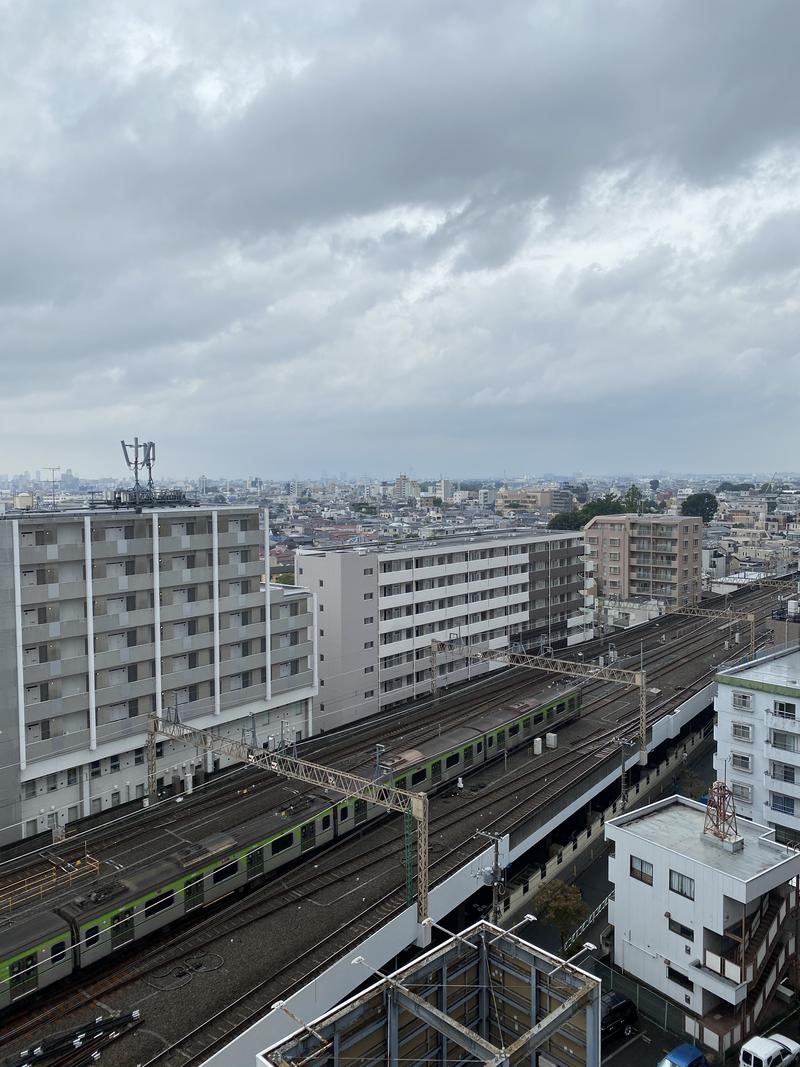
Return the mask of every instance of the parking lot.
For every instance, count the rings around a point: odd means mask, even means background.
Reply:
[[[640,1015],[637,1026],[637,1033],[628,1038],[620,1037],[604,1043],[602,1061],[603,1065],[612,1064],[616,1067],[653,1067],[673,1048],[682,1043],[683,1039],[660,1028]]]

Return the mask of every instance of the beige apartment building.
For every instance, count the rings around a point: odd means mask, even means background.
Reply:
[[[624,600],[640,597],[659,600],[667,606],[693,606],[699,604],[701,588],[702,519],[698,517],[624,514],[596,516],[585,527],[586,553],[592,562],[597,594],[600,598],[615,598]]]

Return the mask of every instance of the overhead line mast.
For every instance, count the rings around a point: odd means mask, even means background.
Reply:
[[[208,730],[199,730],[176,721],[152,715],[149,720],[147,748],[148,768],[148,789],[151,799],[156,796],[156,736],[161,735],[193,744],[199,748],[276,774],[371,803],[413,818],[416,823],[417,857],[417,905],[418,941],[425,946],[430,937],[428,906],[429,885],[428,838],[428,796],[423,792],[415,793],[400,789],[379,780],[372,781],[358,775],[280,753],[254,749],[243,742],[219,736]]]
[[[645,670],[634,671],[613,667],[603,667],[586,663],[555,659],[550,657],[505,649],[495,650],[485,650],[469,649],[461,638],[445,641],[431,640],[432,674],[435,678],[437,667],[436,657],[439,652],[458,651],[466,654],[467,658],[477,661],[499,661],[511,666],[520,666],[573,677],[609,682],[639,689],[640,698],[639,729],[639,761],[643,767],[647,762],[647,683]],[[436,695],[435,684],[432,695]]]

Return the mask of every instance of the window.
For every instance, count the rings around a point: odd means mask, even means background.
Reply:
[[[413,786],[418,784],[424,781],[426,777],[426,769],[423,768],[419,770],[412,773],[411,780],[411,785]]]
[[[669,930],[674,933],[684,938],[689,941],[694,941],[694,933],[692,929],[670,918],[668,922]]]
[[[363,572],[365,577],[366,576],[371,575],[374,573],[373,567],[367,567],[369,568],[365,568]]]
[[[174,902],[174,890],[170,890],[151,898],[146,903],[144,909],[144,915],[146,919],[158,914],[171,908]]]
[[[164,752],[164,742],[156,742],[156,758],[163,758]]]
[[[796,703],[779,700],[774,700],[774,714],[779,717],[795,721]]]
[[[732,705],[735,710],[744,710],[748,711],[752,710],[752,697],[750,693],[734,692],[732,696]]]
[[[134,765],[142,765],[144,762],[144,749],[135,749],[134,756]]]
[[[731,791],[734,799],[748,803],[752,803],[752,785],[735,782],[731,782]]]
[[[374,647],[374,641],[369,640],[371,641],[368,641],[364,642],[364,649],[366,650]]]
[[[630,860],[630,877],[649,885],[653,885],[653,865],[635,856],[631,855]]]
[[[456,752],[451,754],[446,757],[445,764],[446,768],[450,768],[458,764],[460,758],[460,754]]]
[[[752,769],[752,756],[733,752],[731,755],[731,765],[733,769],[750,773]]]
[[[100,760],[90,762],[90,777],[94,779],[100,777],[101,773],[101,769]]]
[[[47,791],[50,792],[56,791],[58,787],[57,776],[56,774],[48,774],[46,781]]]
[[[370,617],[364,617],[364,624],[367,625],[371,624],[375,621],[373,616],[368,616]]]
[[[271,852],[273,856],[285,851],[291,847],[293,843],[293,833],[290,832],[272,841],[271,846]]]
[[[110,771],[113,772],[119,771],[120,767],[120,759],[119,755],[114,755],[110,757],[109,762]]]
[[[731,732],[734,739],[750,742],[752,741],[752,726],[749,724],[734,722],[731,725]]]
[[[776,793],[771,793],[771,806],[774,811],[794,816],[795,812],[795,803],[793,798]]]
[[[77,784],[78,780],[78,775],[77,768],[68,768],[67,773],[67,785],[70,786]]]
[[[374,665],[370,665],[364,668],[364,673],[366,674],[373,673],[374,671]]]
[[[365,699],[369,699],[373,697],[374,695],[374,690],[368,690],[370,691],[365,691],[364,696]]]
[[[60,963],[66,957],[66,943],[63,941],[58,941],[51,946],[51,962],[54,964]]]
[[[238,861],[233,861],[214,871],[212,878],[213,884],[216,885],[234,876],[238,871],[239,866]]]
[[[669,966],[667,967],[667,976],[669,980],[679,985],[683,988],[693,992],[694,986],[687,976]]]
[[[88,948],[95,946],[99,941],[100,934],[99,933],[99,926],[93,926],[86,929],[85,934],[85,946]]]
[[[372,600],[374,596],[373,592],[363,593],[363,598],[365,601]]]
[[[693,901],[694,895],[695,884],[693,879],[674,870],[670,870],[669,881],[670,890]]]

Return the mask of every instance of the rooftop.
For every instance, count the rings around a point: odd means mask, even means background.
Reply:
[[[800,870],[800,853],[774,841],[774,831],[760,824],[744,819],[738,820],[738,835],[743,841],[743,847],[738,851],[729,851],[718,839],[704,833],[706,806],[676,795],[609,821],[612,826],[743,882],[749,881],[782,864],[791,864],[792,869],[784,872],[787,880]]]
[[[513,540],[536,541],[552,541],[582,538],[582,531],[540,531],[533,528],[517,528],[515,529],[473,530],[465,529],[446,536],[427,539],[413,539],[354,545],[333,545],[329,547],[299,548],[298,553],[309,554],[367,552],[389,553],[404,552],[414,552],[431,548],[451,551],[454,545],[463,544],[487,544],[492,542]]]
[[[42,523],[88,516],[95,517],[101,516],[112,519],[116,516],[167,514],[174,516],[185,513],[194,517],[200,512],[223,511],[237,512],[262,510],[256,505],[248,504],[227,505],[213,504],[198,504],[187,500],[181,504],[173,506],[166,503],[162,506],[149,507],[144,505],[124,504],[118,507],[111,506],[103,501],[94,506],[56,508],[22,509],[0,508],[0,520],[28,520]]]
[[[719,672],[717,676],[718,682],[735,685],[745,680],[758,686],[770,687],[777,686],[796,689],[800,695],[800,646],[792,645],[767,652],[745,662]]]

